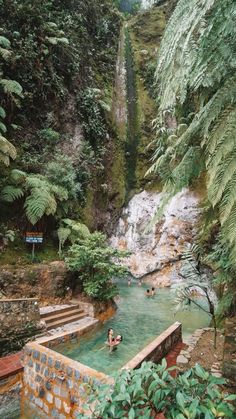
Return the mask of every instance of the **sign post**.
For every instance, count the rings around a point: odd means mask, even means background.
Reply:
[[[43,241],[43,233],[41,232],[26,232],[26,234],[25,239],[26,243],[31,243],[32,245],[32,261],[34,261],[35,255],[35,244],[41,244]]]

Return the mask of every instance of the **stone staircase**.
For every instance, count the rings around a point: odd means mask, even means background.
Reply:
[[[46,324],[47,331],[48,330],[55,329],[59,327],[61,327],[67,324],[75,322],[84,318],[88,315],[81,309],[79,305],[65,305],[63,306],[57,306],[53,307],[49,310],[42,308],[41,307],[40,312],[41,320],[43,320]]]

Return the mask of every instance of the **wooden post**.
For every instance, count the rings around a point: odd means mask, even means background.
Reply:
[[[33,243],[32,246],[32,261],[34,261],[35,253],[35,243]]]

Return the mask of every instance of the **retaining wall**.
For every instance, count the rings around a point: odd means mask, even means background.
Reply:
[[[176,322],[172,325],[148,345],[123,367],[125,369],[135,369],[140,367],[143,361],[151,361],[157,364],[162,358],[166,356],[169,352],[178,342],[182,341],[182,326],[180,322]]]
[[[74,418],[78,417],[81,405],[86,399],[86,391],[79,386],[84,383],[94,383],[97,387],[102,383],[109,381],[109,377],[104,374],[86,366],[39,344],[34,342],[26,345],[25,349],[24,364],[24,376],[22,397],[23,397],[22,405],[24,413],[28,417],[46,418],[53,417],[61,419]]]
[[[30,298],[28,299],[0,299],[0,356],[17,349],[21,349],[26,339],[38,333],[41,329],[39,307],[37,299]]]

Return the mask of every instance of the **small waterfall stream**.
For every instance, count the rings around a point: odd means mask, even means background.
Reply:
[[[135,176],[137,157],[137,151],[139,140],[139,130],[138,115],[137,102],[136,79],[136,75],[132,44],[129,33],[126,27],[125,34],[125,51],[126,79],[127,105],[127,128],[126,145],[125,149],[126,153],[126,196],[128,197],[132,190],[135,189],[136,183],[136,176]]]

